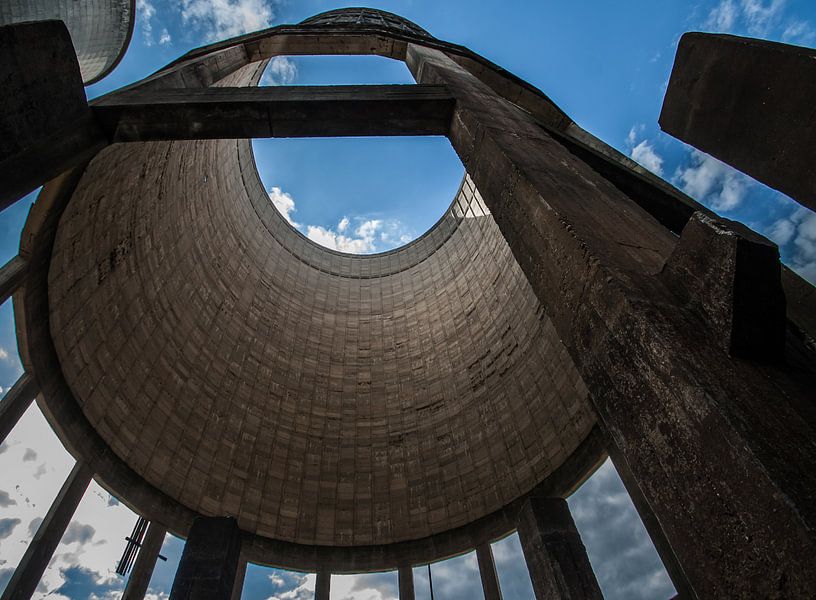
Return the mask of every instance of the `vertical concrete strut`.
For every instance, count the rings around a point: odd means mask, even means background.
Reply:
[[[239,558],[239,562],[233,589],[231,600],[241,600],[247,569],[247,561],[243,553]]]
[[[2,600],[29,600],[34,593],[51,558],[75,512],[93,476],[91,469],[84,463],[77,461],[31,541],[7,585],[2,596]]]
[[[231,600],[238,571],[241,551],[241,533],[236,520],[231,517],[197,517],[192,526],[173,583],[170,595],[170,600]]]
[[[408,564],[407,566],[400,566],[398,570],[399,600],[415,600],[415,593],[413,575],[413,568]]]
[[[519,536],[536,596],[540,600],[560,599],[565,600],[599,600],[603,598],[579,534],[572,519],[566,500],[559,498],[532,498],[523,504],[519,519]]]
[[[331,573],[326,570],[319,570],[316,575],[315,600],[329,600],[330,596]]]
[[[678,241],[638,205],[547,133],[530,115],[500,97],[440,51],[410,43],[406,61],[419,83],[446,85],[458,102],[449,139],[478,187],[497,224],[588,387],[599,421],[615,451],[623,455],[658,523],[677,557],[685,580],[674,583],[700,597],[737,595],[803,596],[816,586],[816,573],[807,557],[816,555],[816,506],[812,501],[816,473],[804,466],[816,463],[813,425],[794,403],[769,399],[801,398],[803,390],[816,386],[812,369],[758,368],[752,363],[732,359],[734,345],[717,338],[719,331],[745,331],[738,322],[723,329],[717,320],[729,311],[703,316],[684,300],[694,296],[696,281],[657,276],[666,266]],[[759,299],[766,289],[778,290],[778,281],[735,277],[749,283]],[[739,251],[723,256],[720,269],[739,274],[743,268]],[[738,239],[749,238],[726,221],[701,224]],[[684,234],[684,255],[697,242]],[[753,357],[756,349],[736,345]],[[762,269],[771,278],[775,269]]]
[[[480,575],[485,600],[502,600],[502,596],[500,588],[491,545],[488,543],[479,544],[476,549]]]
[[[23,373],[17,381],[7,392],[0,403],[0,444],[3,443],[8,435],[31,404],[35,398],[38,392],[38,386],[32,375],[28,373]]]
[[[155,567],[157,559],[166,535],[166,529],[155,522],[151,522],[148,528],[129,577],[121,600],[143,600]]]

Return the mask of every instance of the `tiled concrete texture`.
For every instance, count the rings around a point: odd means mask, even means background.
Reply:
[[[29,21],[50,20],[61,20],[65,22],[69,30],[80,65],[83,81],[87,84],[98,80],[106,75],[114,68],[126,51],[133,31],[135,15],[135,0],[3,0],[0,4],[0,25]]]

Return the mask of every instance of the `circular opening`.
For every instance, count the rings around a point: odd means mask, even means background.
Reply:
[[[413,241],[432,228],[449,207],[456,194],[464,173],[462,165],[446,138],[437,136],[391,137],[271,139],[253,140],[253,149],[260,178],[271,201],[288,222],[305,236],[323,247],[348,254],[372,254],[390,251]],[[271,60],[261,81],[261,85],[296,85],[413,84],[413,80],[404,63],[376,56],[324,56],[290,57],[279,56]]]

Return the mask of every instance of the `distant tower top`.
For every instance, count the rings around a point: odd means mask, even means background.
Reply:
[[[0,3],[0,26],[27,21],[58,20],[64,21],[69,31],[77,56],[83,81],[86,86],[102,79],[112,71],[124,56],[133,33],[136,0],[5,0]]]
[[[428,32],[414,23],[398,15],[385,11],[375,9],[355,7],[328,11],[309,18],[301,22],[301,25],[314,25],[336,27],[353,27],[358,29],[362,26],[369,25],[374,27],[400,31],[407,34],[425,37],[432,37]]]

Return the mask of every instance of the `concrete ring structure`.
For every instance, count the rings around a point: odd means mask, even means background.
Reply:
[[[322,547],[367,547],[354,566],[381,569],[395,564],[368,559],[369,547],[405,542],[437,548],[432,538],[497,513],[544,482],[585,442],[595,424],[583,383],[470,179],[466,178],[447,212],[427,234],[400,249],[378,255],[356,256],[327,250],[304,237],[275,210],[259,179],[249,140],[207,140],[116,145],[102,152],[87,169],[59,221],[48,274],[49,335],[35,344],[54,344],[56,364],[36,371],[51,374],[62,392],[44,398],[65,443],[89,459],[102,481],[137,512],[185,534],[194,515],[232,515],[261,549],[267,540]],[[266,62],[252,62],[218,83],[231,86],[256,85]],[[474,547],[472,535],[457,543],[418,553],[429,561]],[[601,450],[581,462],[564,493],[600,462]],[[334,27],[351,13],[344,10],[309,20],[305,24]],[[133,500],[135,489],[173,505],[173,510]],[[515,528],[499,517],[489,532],[495,539]],[[133,473],[132,482],[120,488],[121,472]],[[88,256],[83,274],[74,258]],[[66,403],[80,407],[68,420]],[[106,461],[93,460],[103,447]],[[260,562],[276,562],[259,552]],[[98,227],[88,227],[88,212]]]
[[[136,8],[134,0],[6,0],[0,4],[0,26],[9,24],[33,21],[52,20],[63,20],[70,33],[85,85],[95,83],[108,75],[121,61],[129,45],[134,29]]]
[[[14,295],[19,347],[26,372],[5,401],[0,426],[7,427],[35,391],[44,414],[78,463],[44,522],[43,545],[27,553],[8,586],[15,599],[32,590],[91,476],[153,524],[153,563],[162,527],[189,537],[170,597],[188,599],[217,579],[220,598],[230,598],[241,560],[318,572],[317,598],[329,598],[326,574],[400,568],[401,596],[412,598],[410,567],[476,548],[487,599],[499,597],[488,543],[517,528],[537,597],[600,598],[600,592],[563,499],[610,454],[678,590],[683,597],[804,597],[816,584],[812,570],[816,441],[810,392],[816,387],[814,287],[780,265],[777,246],[739,224],[723,220],[579,128],[541,92],[465,48],[437,40],[416,25],[389,13],[358,8],[337,11],[193,50],[147,79],[84,105],[66,76],[63,113],[42,115],[30,101],[55,86],[34,60],[11,117],[0,123],[25,139],[0,153],[1,201],[7,204],[48,178],[23,230],[20,254],[0,271],[0,292]],[[447,135],[467,173],[448,211],[426,235],[399,250],[358,257],[324,249],[299,234],[272,206],[258,176],[248,138],[346,135]],[[406,62],[418,85],[256,88],[266,63],[275,55],[374,54]],[[0,45],[32,46],[32,32],[0,29]],[[146,585],[151,567],[141,567],[138,579]]]

